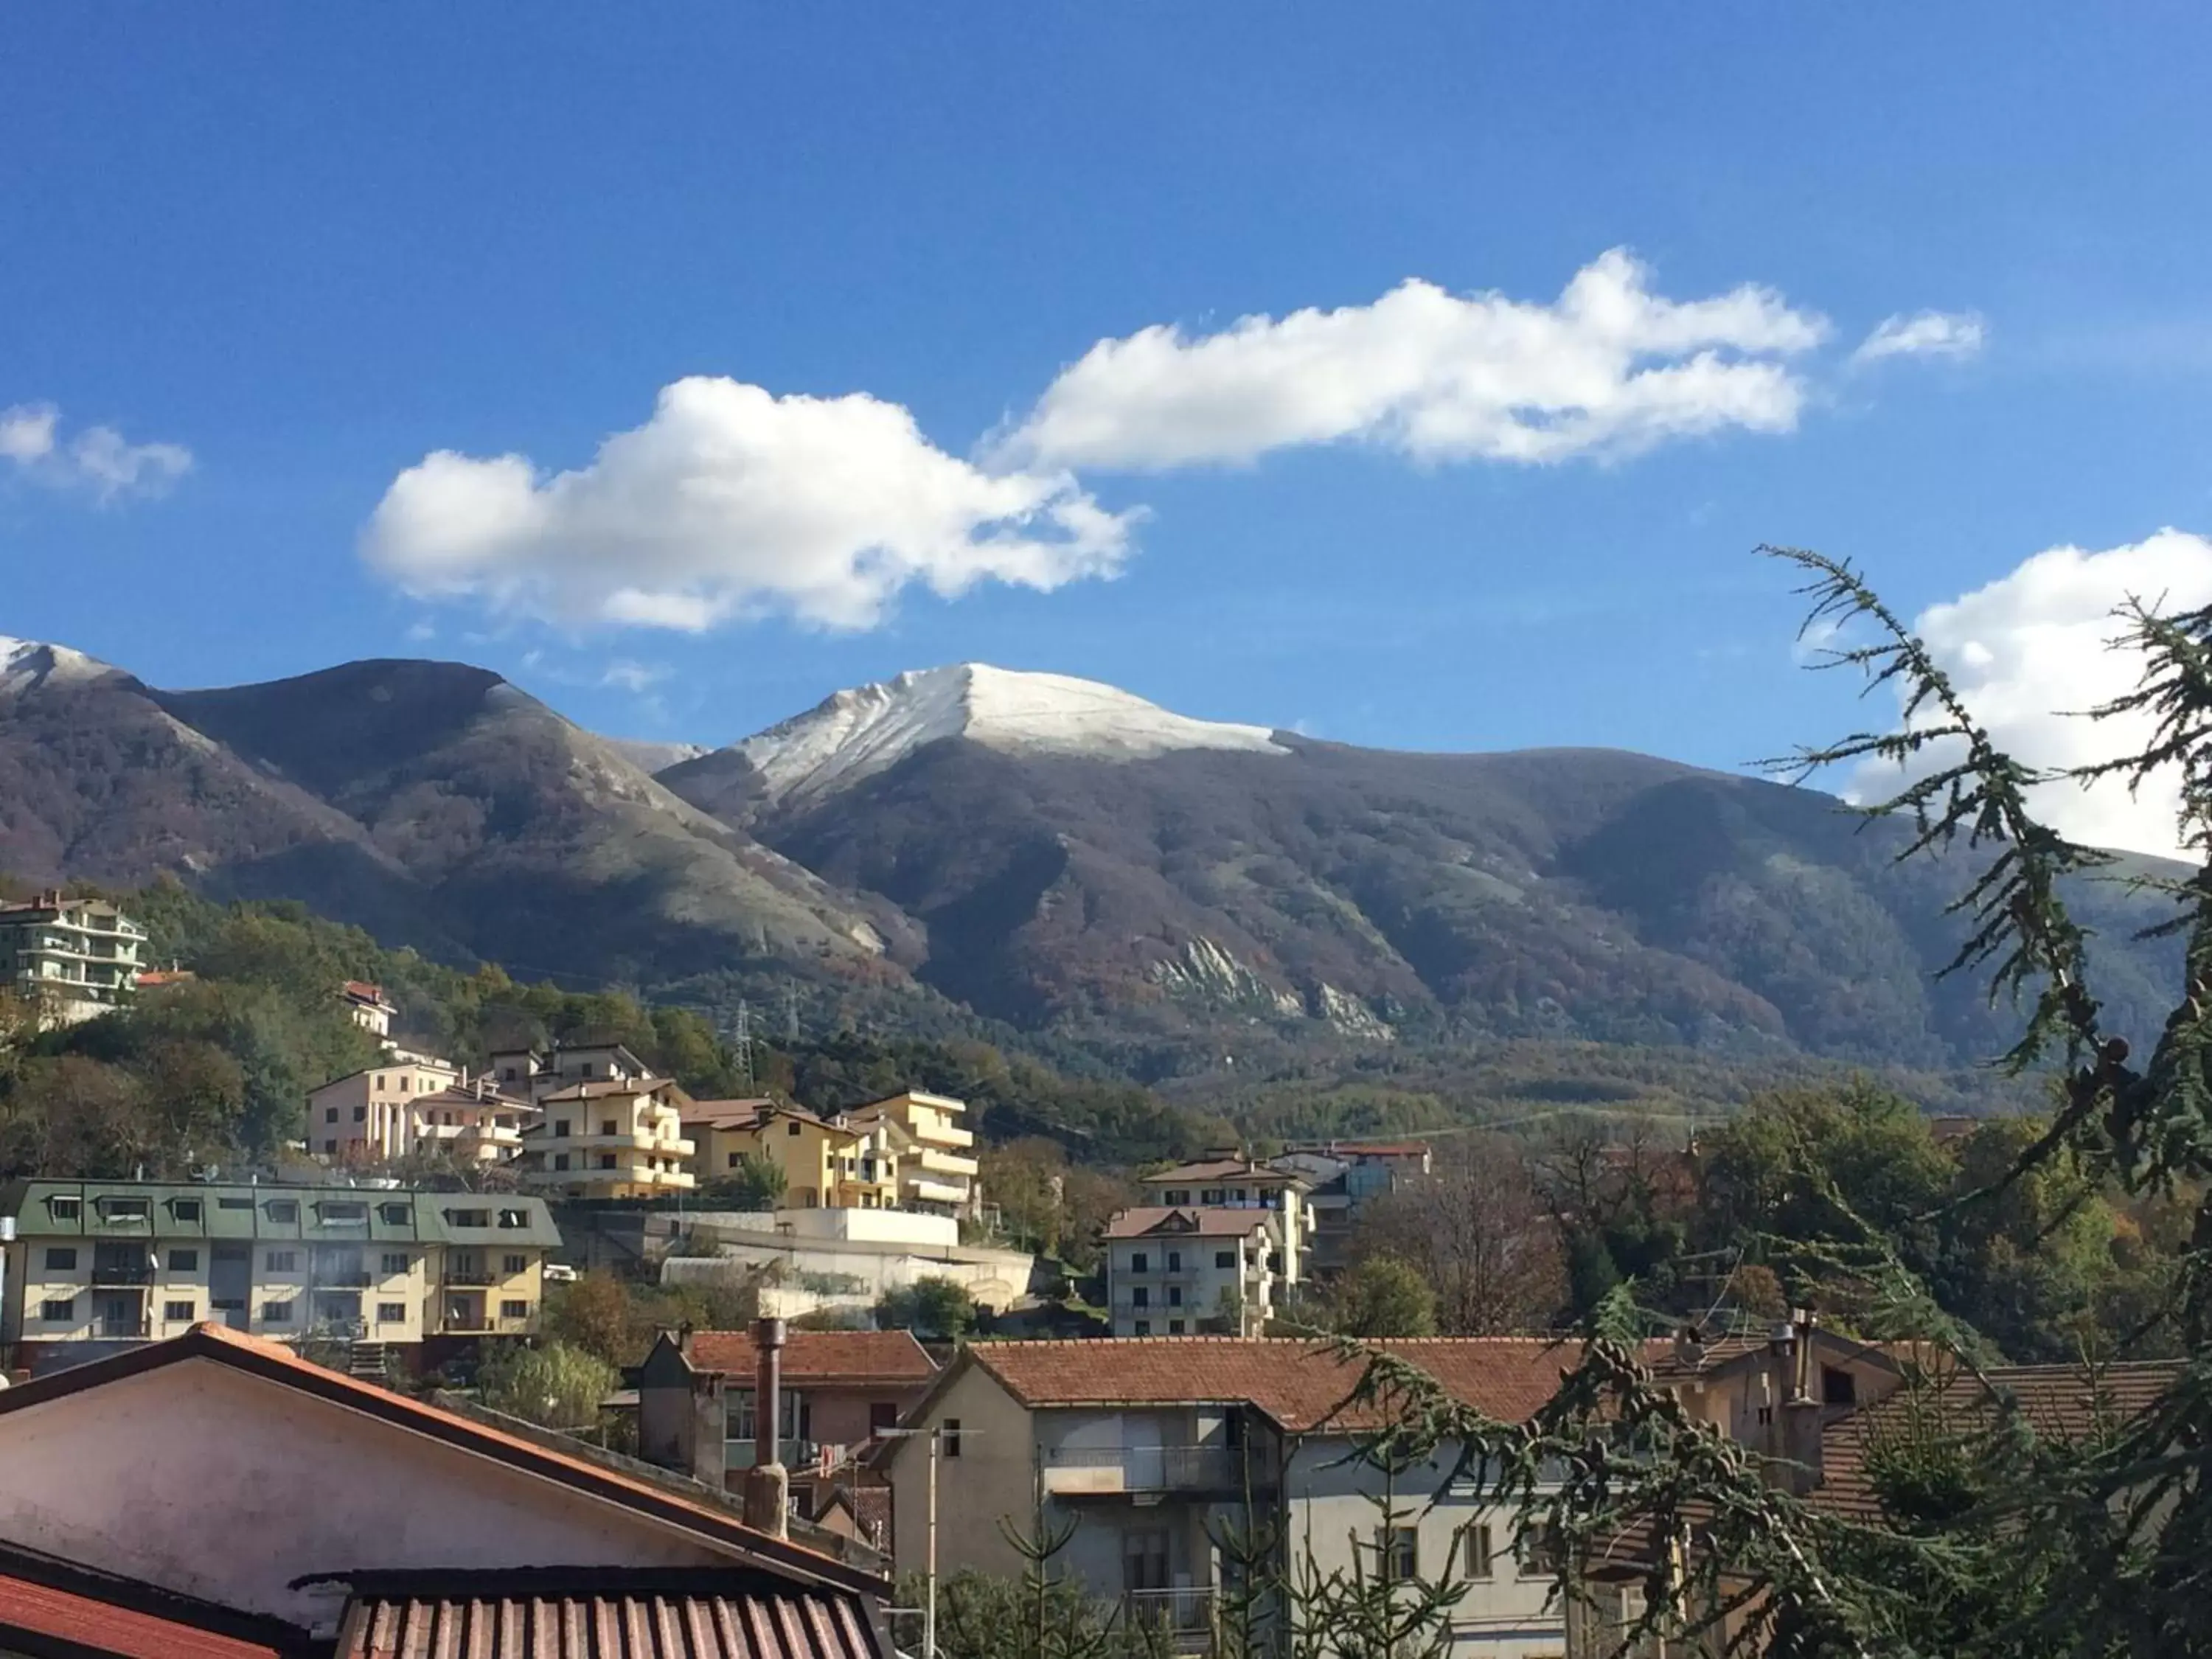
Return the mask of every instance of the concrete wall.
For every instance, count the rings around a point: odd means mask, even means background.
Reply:
[[[686,1217],[693,1228],[732,1229],[745,1234],[785,1232],[807,1241],[868,1241],[932,1249],[948,1249],[959,1245],[958,1222],[953,1218],[904,1210],[833,1207],[780,1210],[774,1212],[697,1211]]]
[[[343,1601],[342,1589],[289,1586],[302,1576],[366,1568],[480,1568],[569,1565],[706,1565],[727,1557],[714,1547],[629,1510],[211,1361],[188,1360],[0,1417],[0,1538],[171,1589],[329,1631]]]
[[[961,1424],[961,1454],[940,1459],[939,1469],[939,1567],[941,1574],[968,1568],[1007,1576],[1019,1576],[1024,1563],[1000,1534],[999,1517],[1011,1516],[1024,1526],[1035,1516],[1036,1467],[1030,1414],[978,1367],[970,1367],[940,1395],[925,1416],[908,1426],[940,1429],[949,1419]],[[921,1571],[926,1560],[928,1446],[920,1436],[902,1441],[891,1462],[893,1551],[899,1571]]]
[[[868,1238],[811,1237],[781,1234],[748,1223],[771,1218],[716,1215],[684,1218],[695,1239],[720,1248],[719,1257],[668,1257],[662,1265],[663,1282],[673,1284],[715,1276],[733,1261],[753,1267],[781,1266],[790,1277],[803,1273],[844,1275],[859,1281],[859,1289],[827,1293],[835,1297],[858,1297],[868,1306],[887,1291],[907,1287],[925,1278],[951,1279],[967,1286],[978,1303],[996,1311],[1012,1305],[1027,1294],[1035,1260],[1026,1253],[969,1247],[921,1248]],[[817,1216],[868,1218],[896,1213],[850,1209],[812,1212]]]

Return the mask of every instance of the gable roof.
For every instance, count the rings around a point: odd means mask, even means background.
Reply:
[[[1272,1227],[1279,1218],[1277,1212],[1255,1207],[1138,1206],[1115,1213],[1104,1232],[1109,1240],[1140,1237],[1157,1233],[1181,1236],[1247,1237],[1255,1231]]]
[[[1874,1403],[1825,1426],[1820,1442],[1820,1480],[1811,1498],[1815,1505],[1850,1518],[1879,1522],[1884,1516],[1869,1462],[1885,1440],[1928,1428],[1941,1435],[1969,1435],[1994,1426],[2006,1401],[2014,1405],[2037,1435],[2050,1440],[2080,1440],[2095,1432],[2103,1422],[2125,1422],[2149,1410],[2183,1372],[2184,1361],[2120,1362],[2092,1369],[2078,1364],[1996,1367],[1984,1372],[1987,1383],[1963,1367],[1921,1376]]]
[[[781,1361],[783,1382],[787,1387],[805,1383],[820,1385],[838,1382],[924,1384],[935,1379],[939,1367],[911,1333],[904,1329],[883,1331],[789,1331]],[[738,1331],[700,1331],[693,1334],[688,1358],[695,1370],[750,1377],[757,1370],[758,1350],[750,1333]]]
[[[679,1107],[680,1120],[688,1126],[696,1123],[711,1123],[721,1127],[760,1121],[778,1107],[776,1103],[765,1097],[684,1101]]]
[[[1366,1370],[1365,1360],[1341,1354],[1332,1343],[1285,1338],[1142,1337],[971,1343],[963,1358],[988,1372],[1019,1402],[1032,1408],[1249,1403],[1289,1432],[1355,1432],[1379,1427],[1383,1417],[1372,1407],[1347,1406]],[[1549,1400],[1578,1356],[1574,1342],[1539,1336],[1388,1340],[1371,1346],[1419,1366],[1461,1402],[1504,1421],[1523,1421]]]
[[[1192,1162],[1135,1177],[1139,1184],[1148,1186],[1168,1182],[1197,1182],[1241,1180],[1264,1184],[1283,1185],[1303,1183],[1302,1176],[1247,1158],[1233,1158],[1209,1159]]]
[[[313,1364],[278,1343],[204,1322],[180,1337],[149,1344],[48,1374],[0,1393],[0,1418],[185,1361],[210,1361],[370,1417],[696,1534],[775,1571],[872,1595],[884,1592],[882,1581],[827,1556],[746,1526],[732,1515],[661,1487]]]
[[[283,1621],[215,1604],[12,1545],[0,1545],[0,1647],[40,1652],[88,1650],[124,1659],[285,1659],[312,1650],[308,1632]]]
[[[580,1102],[608,1097],[651,1095],[673,1086],[671,1079],[643,1075],[635,1078],[580,1081],[546,1093],[540,1103],[548,1104]]]

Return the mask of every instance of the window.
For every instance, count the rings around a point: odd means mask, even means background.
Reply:
[[[592,1062],[586,1061],[581,1064],[580,1072],[581,1076],[587,1079],[592,1078],[594,1073],[594,1066]]]
[[[387,1224],[405,1225],[411,1220],[411,1207],[405,1202],[390,1201],[379,1205],[379,1214],[381,1220]]]
[[[529,1260],[526,1254],[507,1254],[503,1256],[503,1272],[510,1276],[525,1273],[528,1270]]]
[[[351,1114],[352,1121],[357,1123],[366,1121],[367,1109],[365,1105],[357,1105],[353,1107]]]
[[[168,1254],[168,1265],[172,1273],[197,1273],[198,1269],[198,1251],[197,1248],[173,1248]]]
[[[50,1214],[56,1219],[77,1219],[81,1214],[81,1199],[75,1195],[52,1195],[47,1200]]]
[[[793,1137],[799,1136],[802,1132],[802,1127],[797,1121],[792,1121],[787,1127],[787,1135]]]
[[[1824,1365],[1822,1369],[1823,1404],[1829,1406],[1850,1406],[1856,1404],[1856,1380],[1853,1372],[1838,1367]]]
[[[216,1200],[218,1209],[233,1211],[251,1210],[253,1206],[252,1198],[243,1196],[221,1196]]]
[[[410,1076],[402,1073],[398,1081],[398,1091],[404,1093],[410,1091]]]
[[[726,1168],[736,1169],[741,1166],[743,1154],[738,1151],[732,1151],[726,1156]]]
[[[1164,1530],[1133,1530],[1124,1534],[1124,1592],[1155,1591],[1169,1588],[1169,1535]]]
[[[1466,1576],[1471,1579],[1489,1580],[1494,1574],[1494,1553],[1492,1528],[1486,1523],[1478,1523],[1468,1528],[1465,1535]]]
[[[386,1275],[400,1275],[407,1273],[410,1268],[410,1257],[407,1252],[386,1252],[381,1255],[381,1271]]]
[[[270,1200],[265,1206],[268,1218],[273,1223],[295,1224],[299,1216],[298,1202],[293,1200]]]
[[[525,1319],[528,1317],[531,1310],[529,1302],[522,1299],[503,1299],[501,1304],[501,1316],[508,1319]]]
[[[528,1212],[521,1209],[507,1208],[498,1211],[498,1224],[501,1228],[512,1230],[526,1228],[529,1224]]]
[[[1170,1320],[1168,1325],[1168,1334],[1171,1335],[1181,1335],[1186,1334],[1186,1322],[1179,1318]]]
[[[195,1316],[195,1304],[189,1300],[168,1300],[164,1303],[164,1319],[169,1322],[191,1322]]]
[[[261,1316],[264,1323],[279,1324],[289,1323],[293,1316],[293,1304],[289,1299],[281,1300],[266,1300],[262,1304]]]
[[[490,1211],[484,1209],[449,1209],[446,1212],[446,1221],[452,1226],[482,1228],[490,1225]]]
[[[1201,1190],[1201,1203],[1207,1205],[1220,1205],[1224,1199],[1223,1189],[1214,1188]]]
[[[368,1205],[360,1201],[325,1201],[318,1202],[316,1208],[319,1218],[325,1223],[362,1223],[368,1220]]]
[[[947,1418],[944,1421],[939,1432],[942,1455],[947,1459],[960,1457],[962,1450],[962,1419]]]
[[[599,1156],[598,1167],[602,1170],[610,1170],[617,1169],[617,1165],[616,1156],[612,1153],[604,1153]]]
[[[171,1206],[174,1219],[179,1222],[198,1224],[202,1219],[202,1200],[196,1199],[179,1199],[172,1200]]]
[[[1182,1291],[1181,1286],[1169,1286],[1167,1292],[1168,1305],[1175,1307],[1182,1306]]]
[[[1544,1577],[1552,1574],[1555,1553],[1548,1528],[1537,1523],[1531,1526],[1516,1542],[1516,1572],[1522,1577]]]
[[[77,1249],[73,1247],[49,1247],[45,1253],[45,1266],[48,1271],[74,1271],[77,1265]]]
[[[339,1115],[337,1108],[333,1106],[326,1108],[325,1120],[326,1123],[333,1124],[338,1121]]]
[[[96,1206],[104,1219],[111,1223],[124,1222],[145,1222],[150,1219],[151,1200],[147,1198],[108,1196],[96,1200]]]
[[[1279,1273],[1284,1272],[1284,1258],[1280,1252],[1269,1252],[1267,1258],[1267,1267],[1270,1272]]]
[[[571,1166],[571,1156],[566,1152],[554,1155],[553,1166],[556,1170],[568,1170]]]
[[[1223,1250],[1215,1252],[1214,1261],[1217,1269],[1233,1270],[1236,1266],[1236,1253],[1232,1250]]]
[[[1149,1307],[1149,1293],[1147,1288],[1139,1286],[1133,1289],[1132,1292],[1132,1305],[1139,1308]]]
[[[883,1401],[872,1401],[869,1405],[869,1435],[872,1439],[881,1437],[884,1431],[896,1426],[901,1414],[900,1408],[896,1402]]]
[[[1182,1256],[1179,1251],[1170,1250],[1166,1255],[1166,1271],[1170,1273],[1181,1273],[1182,1269]]]
[[[1133,1334],[1139,1337],[1150,1336],[1152,1333],[1152,1323],[1147,1320],[1139,1320],[1134,1322],[1133,1328]]]
[[[1391,1581],[1400,1583],[1411,1581],[1419,1576],[1418,1530],[1409,1525],[1379,1529],[1377,1540],[1378,1561],[1383,1575]]]
[[[377,1322],[383,1324],[404,1324],[406,1320],[406,1304],[395,1302],[381,1302],[377,1304]]]
[[[1131,1258],[1131,1271],[1137,1273],[1143,1273],[1149,1271],[1149,1257],[1147,1253],[1140,1251],[1133,1254]]]
[[[333,1139],[326,1139],[324,1143],[326,1154],[335,1154],[337,1149],[337,1141]]]
[[[567,1138],[570,1133],[570,1120],[556,1120],[553,1127],[553,1132],[556,1137]]]
[[[291,1273],[296,1270],[296,1252],[290,1250],[272,1250],[266,1252],[264,1259],[264,1270],[270,1273]]]
[[[1164,1200],[1168,1206],[1176,1206],[1188,1205],[1189,1201],[1189,1189],[1170,1189],[1164,1193]]]

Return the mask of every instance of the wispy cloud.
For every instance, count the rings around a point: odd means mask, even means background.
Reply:
[[[625,659],[618,659],[607,665],[599,682],[602,686],[623,689],[641,696],[671,678],[672,671],[666,665],[644,664]]]
[[[1977,312],[1949,313],[1929,310],[1909,315],[1897,314],[1883,319],[1852,353],[1851,362],[1864,364],[1894,357],[1940,357],[1960,359],[1978,355],[1987,344],[1986,322]]]
[[[15,474],[50,488],[85,489],[103,503],[128,496],[150,497],[163,494],[193,467],[193,457],[185,447],[169,442],[131,443],[112,427],[94,424],[64,435],[59,410],[51,404],[20,404],[0,410],[0,459]]]

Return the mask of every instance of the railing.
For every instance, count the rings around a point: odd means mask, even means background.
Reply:
[[[1123,1622],[1127,1628],[1188,1636],[1209,1632],[1212,1627],[1216,1592],[1209,1586],[1124,1592],[1121,1601]]]
[[[465,1317],[447,1317],[438,1322],[437,1332],[441,1334],[529,1334],[535,1327],[535,1316],[473,1316]]]
[[[448,1269],[444,1274],[442,1282],[447,1285],[466,1288],[487,1288],[501,1282],[504,1276],[495,1274],[487,1269],[469,1269],[457,1270]]]
[[[1152,1492],[1234,1490],[1245,1479],[1241,1451],[1224,1446],[1171,1446],[1060,1449],[1048,1455],[1044,1474],[1047,1491],[1060,1495],[1107,1495]]]
[[[91,1271],[91,1284],[96,1287],[131,1287],[149,1285],[154,1282],[156,1272],[151,1264],[101,1264],[95,1262]]]
[[[327,1289],[362,1289],[370,1287],[380,1282],[378,1277],[362,1269],[319,1271],[313,1276],[318,1287]]]
[[[815,1442],[787,1437],[778,1443],[778,1458],[784,1468],[793,1471],[812,1468],[820,1449]],[[726,1443],[726,1468],[732,1470],[745,1470],[756,1466],[757,1447],[755,1440],[748,1437],[744,1438],[731,1438]]]

